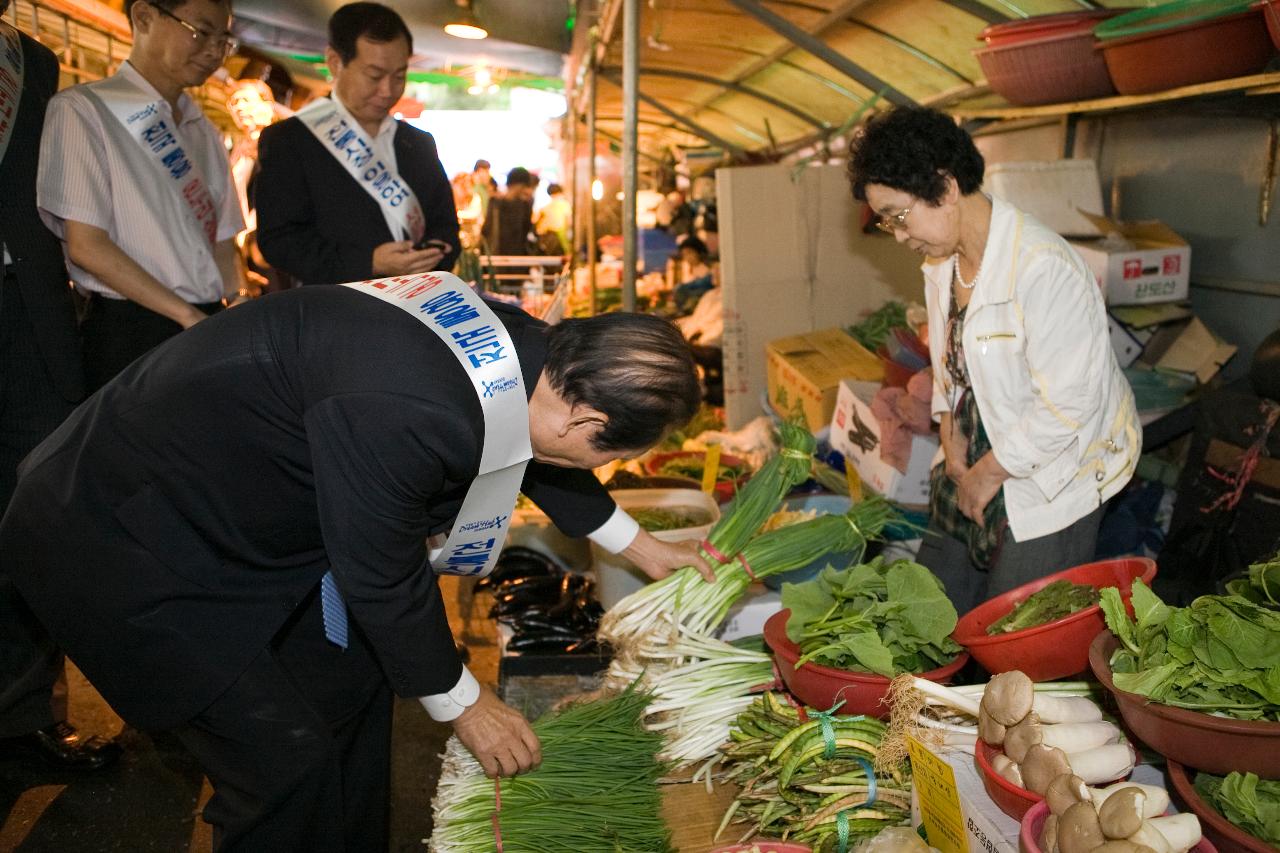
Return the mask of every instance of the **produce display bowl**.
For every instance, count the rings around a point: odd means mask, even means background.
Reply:
[[[1260,73],[1275,51],[1261,6],[1249,6],[1250,0],[1220,3],[1183,0],[1123,15],[1100,24],[1094,33],[1101,39],[1099,46],[1117,91],[1126,95],[1144,94],[1200,83]],[[1206,17],[1206,9],[1217,7],[1224,13]]]
[[[1026,106],[1104,97],[1116,94],[1105,59],[1094,47],[1093,28],[1097,23],[1128,10],[1120,9],[1101,9],[1034,17],[989,27],[981,34],[987,46],[974,50],[975,55],[992,89],[1012,104]]]
[[[1021,820],[1021,825],[1019,835],[1019,850],[1023,853],[1042,853],[1038,840],[1049,813],[1048,805],[1042,801],[1031,808]],[[1198,844],[1191,848],[1190,853],[1217,853],[1219,848],[1206,836]],[[1231,848],[1222,848],[1225,853],[1230,853]]]
[[[727,503],[736,495],[737,491],[752,475],[744,459],[728,454],[721,454],[720,464],[726,466],[743,470],[743,474],[732,480],[716,482],[713,493],[718,503],[723,504]],[[700,463],[705,459],[705,453],[701,451],[675,451],[654,454],[644,462],[646,472],[654,476],[673,476],[662,471],[663,466],[669,462],[677,460],[687,460]]]
[[[978,38],[988,46],[1001,46],[1020,43],[1052,35],[1084,31],[1092,35],[1093,29],[1099,22],[1133,10],[1119,7],[1103,9],[1083,9],[1074,11],[1033,16],[989,25],[981,33]]]
[[[828,565],[841,569],[847,568],[856,552],[847,552],[831,552],[806,565],[790,571],[765,577],[762,582],[768,588],[778,590],[782,588],[783,583],[800,583],[814,578]],[[815,510],[821,515],[842,515],[848,512],[851,506],[850,497],[837,495],[810,495],[801,497],[789,498],[783,502],[782,508],[787,511],[802,511]]]
[[[776,664],[783,681],[791,692],[809,707],[825,711],[841,701],[840,714],[888,718],[890,708],[882,702],[888,691],[890,679],[875,674],[840,670],[809,662],[797,670],[794,665],[801,655],[800,648],[786,636],[786,625],[791,610],[783,609],[767,619],[763,631],[765,641],[773,651]],[[968,653],[962,651],[952,662],[942,667],[918,675],[922,678],[946,684],[969,659]]]
[[[1280,0],[1261,0],[1259,7],[1263,10],[1266,25],[1276,50],[1280,50]]]
[[[1100,606],[1093,605],[1057,620],[1017,631],[992,636],[986,633],[987,627],[1014,610],[1016,604],[1054,581],[1061,580],[1098,587],[1115,586],[1127,602],[1133,580],[1140,577],[1149,586],[1157,571],[1155,562],[1147,558],[1123,558],[1083,564],[1039,579],[984,602],[959,618],[954,636],[991,675],[1018,669],[1034,681],[1050,681],[1088,670],[1090,642],[1107,627]]]
[[[755,841],[714,848],[710,853],[758,853],[799,853],[811,853],[812,848],[807,845],[790,842],[786,842],[767,839],[760,839]]]
[[[976,744],[974,755],[975,764],[979,771],[987,794],[1003,813],[1020,822],[1028,812],[1035,806],[1043,803],[1043,797],[1029,790],[1013,784],[997,773],[992,764],[994,757],[1003,751],[997,747],[993,747],[980,740]]]
[[[1265,779],[1280,779],[1280,723],[1231,719],[1150,702],[1143,696],[1115,688],[1109,661],[1119,642],[1108,630],[1094,639],[1089,651],[1090,664],[1098,680],[1114,695],[1125,723],[1135,736],[1169,760],[1219,775],[1235,771],[1252,772]]]
[[[1166,765],[1172,786],[1186,807],[1199,818],[1204,836],[1225,853],[1275,853],[1275,848],[1231,823],[1198,794],[1194,787],[1194,771],[1177,762],[1169,760]]]

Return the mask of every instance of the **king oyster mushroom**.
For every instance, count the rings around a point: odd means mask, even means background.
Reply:
[[[1037,744],[1029,748],[1023,762],[1019,765],[1026,789],[1042,796],[1046,793],[1051,782],[1060,775],[1071,774],[1072,770],[1066,754],[1058,749]]]
[[[1059,853],[1089,853],[1107,841],[1101,829],[1098,816],[1091,803],[1081,802],[1072,805],[1059,817],[1057,839]]]

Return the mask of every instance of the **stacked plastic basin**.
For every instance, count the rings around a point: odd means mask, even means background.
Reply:
[[[1093,30],[1099,23],[1128,10],[1124,9],[1098,9],[1039,16],[988,26],[980,36],[987,45],[974,51],[992,89],[1014,105],[1027,106],[1104,97],[1116,94],[1103,56],[1095,50]]]
[[[1124,95],[1139,95],[1262,72],[1280,44],[1268,32],[1267,14],[1277,13],[1272,1],[1248,0],[1177,0],[1154,7],[1134,11],[1099,23],[1093,30],[1116,90]]]

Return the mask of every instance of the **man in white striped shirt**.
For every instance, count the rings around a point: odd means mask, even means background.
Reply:
[[[202,84],[218,67],[230,47],[230,0],[125,0],[135,40],[128,60],[112,78],[66,89],[50,102],[43,135],[38,184],[38,203],[43,220],[61,240],[72,281],[90,301],[83,325],[86,377],[90,391],[100,387],[142,353],[221,308],[247,296],[241,261],[232,239],[244,226],[220,135],[183,88]]]

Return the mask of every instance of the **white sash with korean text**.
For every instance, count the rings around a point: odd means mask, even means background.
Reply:
[[[532,454],[529,432],[528,402],[517,353],[503,324],[478,295],[465,283],[452,274],[439,272],[396,277],[343,285],[371,295],[408,312],[444,341],[469,376],[482,408],[485,427],[483,449],[477,478],[471,483],[452,528],[442,547],[430,547],[429,560],[437,573],[484,577],[492,570],[505,540],[525,470]]]
[[[217,241],[217,210],[206,181],[193,157],[186,151],[173,123],[172,112],[164,101],[142,90],[119,73],[109,78],[86,85],[86,90],[95,96],[136,141],[163,176],[165,185],[175,192],[193,216],[197,225],[212,247]]]
[[[18,30],[0,20],[0,162],[2,162],[10,140],[15,123],[20,102],[24,77],[24,65],[21,41]]]
[[[295,114],[322,145],[366,192],[378,203],[393,239],[419,241],[425,232],[425,220],[421,205],[407,182],[398,175],[393,166],[378,157],[362,129],[348,120],[332,98],[321,98],[314,101]]]

